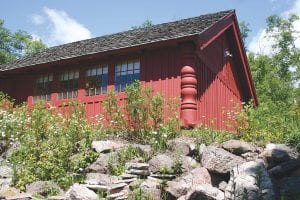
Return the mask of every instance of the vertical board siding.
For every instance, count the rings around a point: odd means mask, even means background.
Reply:
[[[214,41],[210,46],[208,46],[203,53],[205,60],[198,59],[197,64],[197,69],[198,87],[197,91],[198,95],[197,100],[197,107],[198,111],[197,118],[199,124],[204,124],[217,129],[232,129],[232,120],[238,107],[241,103],[241,94],[239,88],[238,89],[239,82],[235,72],[236,67],[232,58],[224,57],[224,53],[225,49],[231,49],[225,34]]]
[[[147,52],[144,57],[144,66],[142,66],[142,71],[145,71],[145,75],[141,80],[144,85],[153,89],[154,93],[158,92],[163,93],[164,97],[169,98],[180,97],[180,72],[178,58],[176,50],[167,49],[163,49],[158,51]]]

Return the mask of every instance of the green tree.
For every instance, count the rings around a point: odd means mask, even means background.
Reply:
[[[246,44],[246,40],[248,36],[249,32],[251,32],[251,29],[249,27],[249,23],[247,23],[244,21],[243,21],[239,23],[239,26],[241,35],[244,45]]]
[[[20,58],[24,56],[28,56],[32,54],[36,53],[46,48],[46,45],[40,40],[34,40],[32,36],[29,34],[25,32],[20,30],[15,32],[12,32],[4,26],[4,21],[0,19],[0,64],[3,64]]]
[[[152,21],[148,19],[146,20],[141,24],[143,25],[137,26],[133,26],[130,28],[134,29],[145,28],[150,27],[154,25]]]
[[[249,53],[248,57],[252,72],[253,79],[256,86],[257,92],[260,102],[289,105],[293,103],[300,96],[296,91],[295,83],[299,81],[299,77],[298,75],[300,67],[300,51],[295,45],[295,36],[296,31],[293,25],[295,21],[299,19],[296,15],[291,15],[287,18],[284,18],[277,15],[274,15],[267,18],[267,36],[270,41],[273,41],[272,50],[273,50],[271,55],[266,55]]]

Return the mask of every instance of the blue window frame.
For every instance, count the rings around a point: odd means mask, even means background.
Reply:
[[[123,63],[118,63],[115,67],[115,90],[119,92],[124,91],[126,87],[127,86],[135,81],[140,79],[140,61],[138,60],[130,60],[132,61],[121,62]]]
[[[106,94],[107,90],[108,80],[108,67],[107,65],[103,65],[105,66],[97,67],[93,68],[86,71],[85,90],[85,95],[87,96],[91,96],[103,94]]]

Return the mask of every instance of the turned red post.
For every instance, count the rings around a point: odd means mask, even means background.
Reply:
[[[180,47],[181,81],[181,107],[180,118],[184,128],[190,128],[195,127],[197,119],[197,104],[196,100],[197,94],[197,79],[195,67],[196,63],[196,59],[194,53],[194,51],[195,47],[193,43],[185,43],[187,44],[182,44]]]

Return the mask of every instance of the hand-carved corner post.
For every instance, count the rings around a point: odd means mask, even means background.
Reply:
[[[195,47],[193,43],[186,43],[180,45],[180,57],[181,79],[181,107],[180,118],[184,128],[192,128],[196,126],[197,116],[197,104],[196,100],[197,94],[197,80],[196,71],[195,67],[196,67]]]

